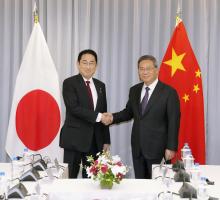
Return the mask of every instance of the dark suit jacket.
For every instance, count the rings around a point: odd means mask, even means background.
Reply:
[[[109,127],[103,125],[101,122],[97,123],[96,119],[99,112],[102,113],[107,111],[106,92],[104,83],[94,78],[93,77],[94,84],[96,88],[98,97],[95,111],[89,110],[89,99],[85,82],[80,74],[78,74],[64,80],[63,87],[63,95],[64,101],[66,108],[66,118],[63,126],[61,130],[60,141],[60,147],[67,149],[80,151],[81,152],[88,152],[90,148],[93,136],[95,135],[97,145],[100,152],[103,148],[103,144],[110,144],[110,140]]]
[[[159,81],[158,82],[148,102],[145,113],[142,117],[141,115],[140,104],[140,99],[143,83],[139,83],[131,88],[129,94],[129,99],[127,103],[126,108],[120,112],[112,114],[114,119],[113,123],[117,123],[129,120],[133,118],[134,119],[131,138],[132,151],[133,157],[139,157],[141,150],[146,159],[153,159],[162,158],[164,155],[165,149],[177,150],[178,144],[178,134],[180,122],[180,105],[178,96],[176,90],[165,84]]]

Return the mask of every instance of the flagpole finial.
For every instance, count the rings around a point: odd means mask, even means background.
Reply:
[[[182,19],[182,0],[178,0],[177,10],[176,15],[176,26],[182,21],[181,17]]]
[[[37,11],[36,1],[34,4],[33,13],[34,19],[34,23],[38,23],[39,22],[38,9]]]
[[[178,15],[176,18],[176,27],[182,20]]]

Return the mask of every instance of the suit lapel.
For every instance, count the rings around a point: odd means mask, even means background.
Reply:
[[[96,81],[97,80],[93,78],[93,80],[97,93],[97,102],[95,107],[95,111],[98,111],[99,110],[99,106],[101,102],[101,97],[103,90],[99,83]]]
[[[140,83],[142,84],[139,84],[137,89],[136,92],[135,96],[136,100],[136,106],[139,114],[141,117],[141,108],[140,104],[141,94],[142,88],[144,83]]]
[[[146,108],[145,112],[143,116],[145,116],[149,111],[152,106],[157,103],[157,102],[160,97],[162,88],[163,88],[162,84],[159,80],[148,102]]]
[[[79,88],[80,94],[86,108],[89,108],[89,99],[87,90],[86,85],[83,78],[80,74],[78,74],[78,78],[79,86],[78,84]]]

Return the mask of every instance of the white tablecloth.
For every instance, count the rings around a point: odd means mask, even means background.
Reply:
[[[125,179],[119,184],[115,184],[111,190],[107,189],[101,189],[98,182],[94,182],[93,180],[87,179],[70,179],[66,180],[55,180],[53,184],[49,185],[45,185],[42,189],[43,192],[49,192],[49,199],[54,200],[71,200],[75,199],[80,200],[152,200],[157,199],[157,195],[162,189],[157,181],[150,180],[136,179]]]
[[[100,189],[99,183],[89,179],[55,179],[53,180],[43,179],[37,182],[22,182],[27,188],[30,193],[36,193],[36,187],[38,183],[41,191],[39,192],[48,194],[47,199],[54,200],[118,200],[152,200],[157,199],[158,194],[163,191],[164,191],[164,187],[160,178],[156,180],[138,179],[125,179],[119,184],[115,184],[111,190],[104,189]],[[200,166],[202,172],[202,176],[204,176],[213,181],[215,181],[215,185],[208,186],[208,191],[209,195],[215,197],[220,198],[220,166],[207,165],[205,166]],[[173,182],[170,186],[170,190],[177,193],[182,185],[182,183],[175,183]],[[178,199],[180,198],[174,195],[174,199]],[[34,198],[27,197],[28,200]],[[2,166],[4,165],[0,164],[0,170]]]

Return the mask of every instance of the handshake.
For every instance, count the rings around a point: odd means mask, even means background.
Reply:
[[[112,113],[102,113],[101,121],[104,125],[108,125],[112,124],[113,120],[113,116]]]

